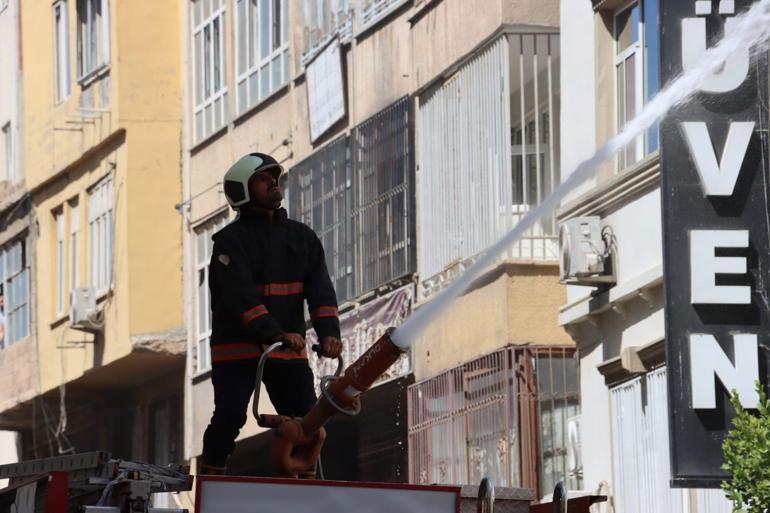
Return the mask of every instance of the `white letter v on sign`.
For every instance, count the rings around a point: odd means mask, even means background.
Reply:
[[[755,122],[731,122],[722,154],[721,162],[717,163],[717,157],[710,137],[705,122],[681,122],[681,127],[700,178],[701,184],[707,196],[732,196],[754,127]]]

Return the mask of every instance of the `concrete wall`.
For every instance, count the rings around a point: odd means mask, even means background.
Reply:
[[[410,29],[411,43],[412,70],[414,77],[413,87],[419,88],[430,82],[485,41],[503,25],[525,25],[549,27],[559,27],[559,0],[486,0],[482,2],[472,2],[465,0],[445,0],[435,4],[416,9],[420,14]]]
[[[596,120],[595,73],[595,49],[593,31],[594,14],[590,2],[561,1],[561,25],[560,29],[561,57],[561,110],[560,128],[562,136],[561,157],[562,179],[566,178],[580,162],[592,156],[597,148]],[[580,193],[593,188],[593,181],[590,181],[569,195],[566,201],[578,197]]]
[[[498,265],[479,279],[479,287],[473,289],[455,301],[450,311],[428,327],[425,332],[412,346],[414,373],[417,381],[427,378],[479,356],[493,351],[508,344],[529,344],[536,345],[569,344],[571,339],[558,325],[557,314],[559,305],[563,304],[566,298],[564,288],[557,282],[558,268],[556,264],[509,261]]]

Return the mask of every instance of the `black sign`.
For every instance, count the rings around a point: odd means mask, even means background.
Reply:
[[[724,478],[722,445],[734,414],[727,390],[738,389],[744,407],[756,406],[755,380],[767,383],[768,356],[760,347],[770,345],[770,269],[767,136],[768,115],[767,52],[750,53],[744,48],[730,55],[723,68],[700,83],[701,90],[690,101],[673,109],[661,124],[662,199],[670,444],[672,487],[717,487]],[[753,4],[748,0],[722,1],[661,0],[661,79],[664,84],[697,65],[702,53],[735,27],[735,16]]]

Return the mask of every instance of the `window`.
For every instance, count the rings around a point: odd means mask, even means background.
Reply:
[[[27,266],[28,262],[25,243],[23,240],[17,240],[0,247],[0,296],[5,301],[0,304],[0,320],[4,325],[4,335],[0,343],[0,348],[4,348],[25,337],[29,334],[29,270]]]
[[[288,16],[286,0],[237,0],[236,13],[237,109],[239,113],[257,104],[289,80],[288,43]]]
[[[64,247],[65,231],[64,214],[63,210],[54,213],[54,220],[56,228],[56,240],[55,244],[56,262],[56,315],[61,314],[64,310],[65,271],[65,258]]]
[[[500,486],[534,488],[537,497],[550,493],[558,480],[565,479],[569,489],[581,489],[583,485],[581,473],[566,456],[574,450],[567,433],[580,415],[578,365],[573,348],[556,346],[548,348],[524,348],[520,346],[509,346],[450,369],[436,376],[409,386],[407,390],[408,420],[409,482],[415,484],[476,484],[485,476]]]
[[[351,0],[303,0],[303,18],[306,35],[307,47],[301,58],[303,67],[333,36],[338,35],[341,42],[348,41],[352,34],[352,17]]]
[[[89,259],[90,285],[95,288],[97,294],[105,293],[111,285],[112,279],[113,230],[112,222],[113,212],[113,184],[112,177],[107,177],[90,190],[88,208],[89,232]]]
[[[290,212],[291,218],[299,220],[311,226],[322,242],[327,262],[327,268],[339,301],[343,302],[354,298],[353,277],[352,216],[351,206],[352,202],[350,167],[348,160],[349,140],[345,135],[325,146],[290,170],[286,190],[286,203]]]
[[[405,0],[363,0],[361,3],[361,21],[364,29],[372,25],[392,12],[405,3]]]
[[[80,256],[79,245],[80,222],[79,205],[78,199],[76,198],[69,202],[70,210],[70,229],[69,233],[70,243],[70,289],[76,289],[80,284],[79,261]]]
[[[0,12],[7,8],[9,4],[9,0],[0,0]]]
[[[56,99],[57,103],[61,102],[70,96],[69,38],[68,12],[66,0],[62,0],[54,4],[54,26],[55,47]]]
[[[287,200],[292,218],[302,220],[316,232],[325,250],[327,266],[340,302],[346,301],[413,273],[415,269],[414,165],[410,145],[410,103],[408,98],[403,98],[352,129],[350,137],[342,137],[327,145],[291,169],[288,175]]]
[[[227,118],[227,88],[225,82],[225,57],[224,45],[225,23],[225,5],[223,0],[194,0],[192,4],[193,16],[193,40],[194,114],[194,141],[200,142],[224,126]]]
[[[78,31],[78,79],[81,80],[92,75],[109,62],[110,51],[109,44],[109,33],[108,0],[78,0],[77,5]]]
[[[10,122],[7,122],[0,130],[0,135],[2,139],[2,149],[3,153],[2,158],[2,179],[12,181],[15,179],[14,173],[13,144],[11,126]]]
[[[196,345],[197,351],[196,366],[198,373],[207,370],[210,366],[210,352],[209,341],[211,334],[211,309],[208,283],[209,263],[213,246],[212,235],[218,231],[224,226],[226,218],[222,217],[195,229],[196,249]]]
[[[646,0],[641,3],[636,3],[615,14],[615,30],[616,51],[615,66],[617,94],[617,128],[618,132],[639,113],[644,104],[657,93],[659,85],[659,36],[657,27],[658,15],[657,0]],[[646,133],[630,143],[618,153],[618,169],[623,169],[637,162],[644,156],[656,150],[658,146],[658,125],[654,124]]]

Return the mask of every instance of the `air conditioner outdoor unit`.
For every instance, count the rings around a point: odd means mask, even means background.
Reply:
[[[611,270],[611,260],[606,249],[606,242],[603,237],[599,216],[585,216],[567,220],[561,226],[559,240],[561,256],[560,261],[560,275],[562,283],[593,285],[599,283],[615,282]]]
[[[82,288],[76,288],[71,291],[71,305],[69,318],[72,328],[87,331],[101,331],[101,322],[98,320],[99,312],[96,305],[95,289],[91,287],[86,287]]]

